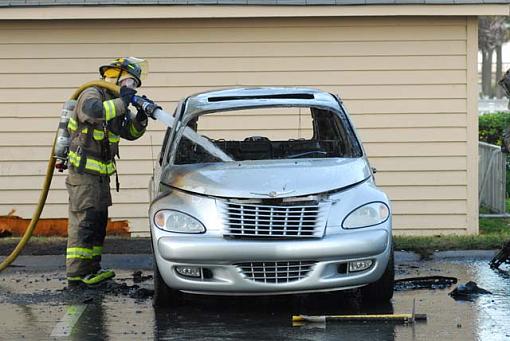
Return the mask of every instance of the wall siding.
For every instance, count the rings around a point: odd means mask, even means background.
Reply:
[[[475,171],[467,149],[477,137],[468,119],[470,102],[467,95],[472,87],[468,80],[469,51],[475,43],[472,30],[477,21],[464,17],[430,17],[330,18],[153,20],[149,21],[80,21],[0,22],[0,61],[7,66],[0,69],[0,215],[15,209],[18,216],[30,217],[37,201],[62,102],[81,84],[97,78],[97,67],[118,56],[131,55],[148,58],[151,72],[141,91],[171,111],[182,97],[205,90],[239,86],[300,86],[315,87],[340,94],[352,116],[373,167],[377,168],[376,180],[393,201],[395,233],[431,234],[477,232],[477,222],[470,210],[477,186],[468,180]],[[122,142],[119,165],[121,193],[112,192],[114,203],[111,213],[113,219],[129,219],[133,233],[147,233],[147,187],[153,164],[161,146],[165,127],[157,122],[151,122],[149,132],[137,142]],[[235,113],[226,113],[214,119],[231,122],[229,135],[260,135],[260,129],[271,129],[270,136],[282,136],[295,125],[295,115],[283,112],[268,124],[265,116],[251,116],[250,130],[235,125]],[[67,198],[63,174],[56,174],[43,217],[65,217],[67,213]],[[221,135],[211,120],[203,128],[210,135]]]

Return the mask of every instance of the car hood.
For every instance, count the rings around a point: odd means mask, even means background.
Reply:
[[[281,198],[310,195],[338,189],[358,183],[372,175],[367,162],[364,158],[338,158],[333,159],[279,160],[231,162],[183,165],[174,165],[166,167],[161,176],[161,182],[172,187],[195,193],[220,197],[237,198]]]

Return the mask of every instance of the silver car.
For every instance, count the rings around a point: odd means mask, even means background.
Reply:
[[[306,293],[360,288],[362,298],[379,301],[392,299],[394,277],[391,212],[389,199],[375,184],[373,171],[342,102],[337,96],[316,89],[300,88],[244,88],[213,91],[190,96],[179,104],[174,114],[173,128],[168,128],[150,187],[151,204],[149,214],[155,269],[155,306],[176,303],[182,292],[215,295],[264,295]]]

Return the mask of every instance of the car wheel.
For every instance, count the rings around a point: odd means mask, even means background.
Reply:
[[[388,264],[381,278],[375,282],[371,283],[360,289],[362,299],[365,301],[376,302],[386,302],[390,300],[393,296],[394,286],[394,251],[392,250]]]
[[[154,284],[153,307],[161,307],[174,306],[179,304],[180,298],[180,291],[169,288],[162,278],[160,273],[155,259],[153,259],[154,265],[153,264],[154,272]]]

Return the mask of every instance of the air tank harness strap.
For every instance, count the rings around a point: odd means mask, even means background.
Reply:
[[[116,192],[119,192],[120,188],[120,184],[117,170],[115,173],[116,183]],[[114,158],[113,160],[114,165],[115,163],[115,168],[117,169],[116,163]]]
[[[85,148],[89,147],[93,137],[93,130],[94,132],[93,126],[87,123],[82,123],[82,124],[78,121],[78,133],[82,135],[82,129],[81,124],[82,126],[83,125],[87,127],[86,136],[85,142],[83,147],[81,147],[82,146],[78,146],[77,150],[77,154],[81,157],[80,158],[79,164],[77,169],[77,173],[82,174],[83,174],[86,166],[87,160],[87,154],[85,153],[84,146]]]

